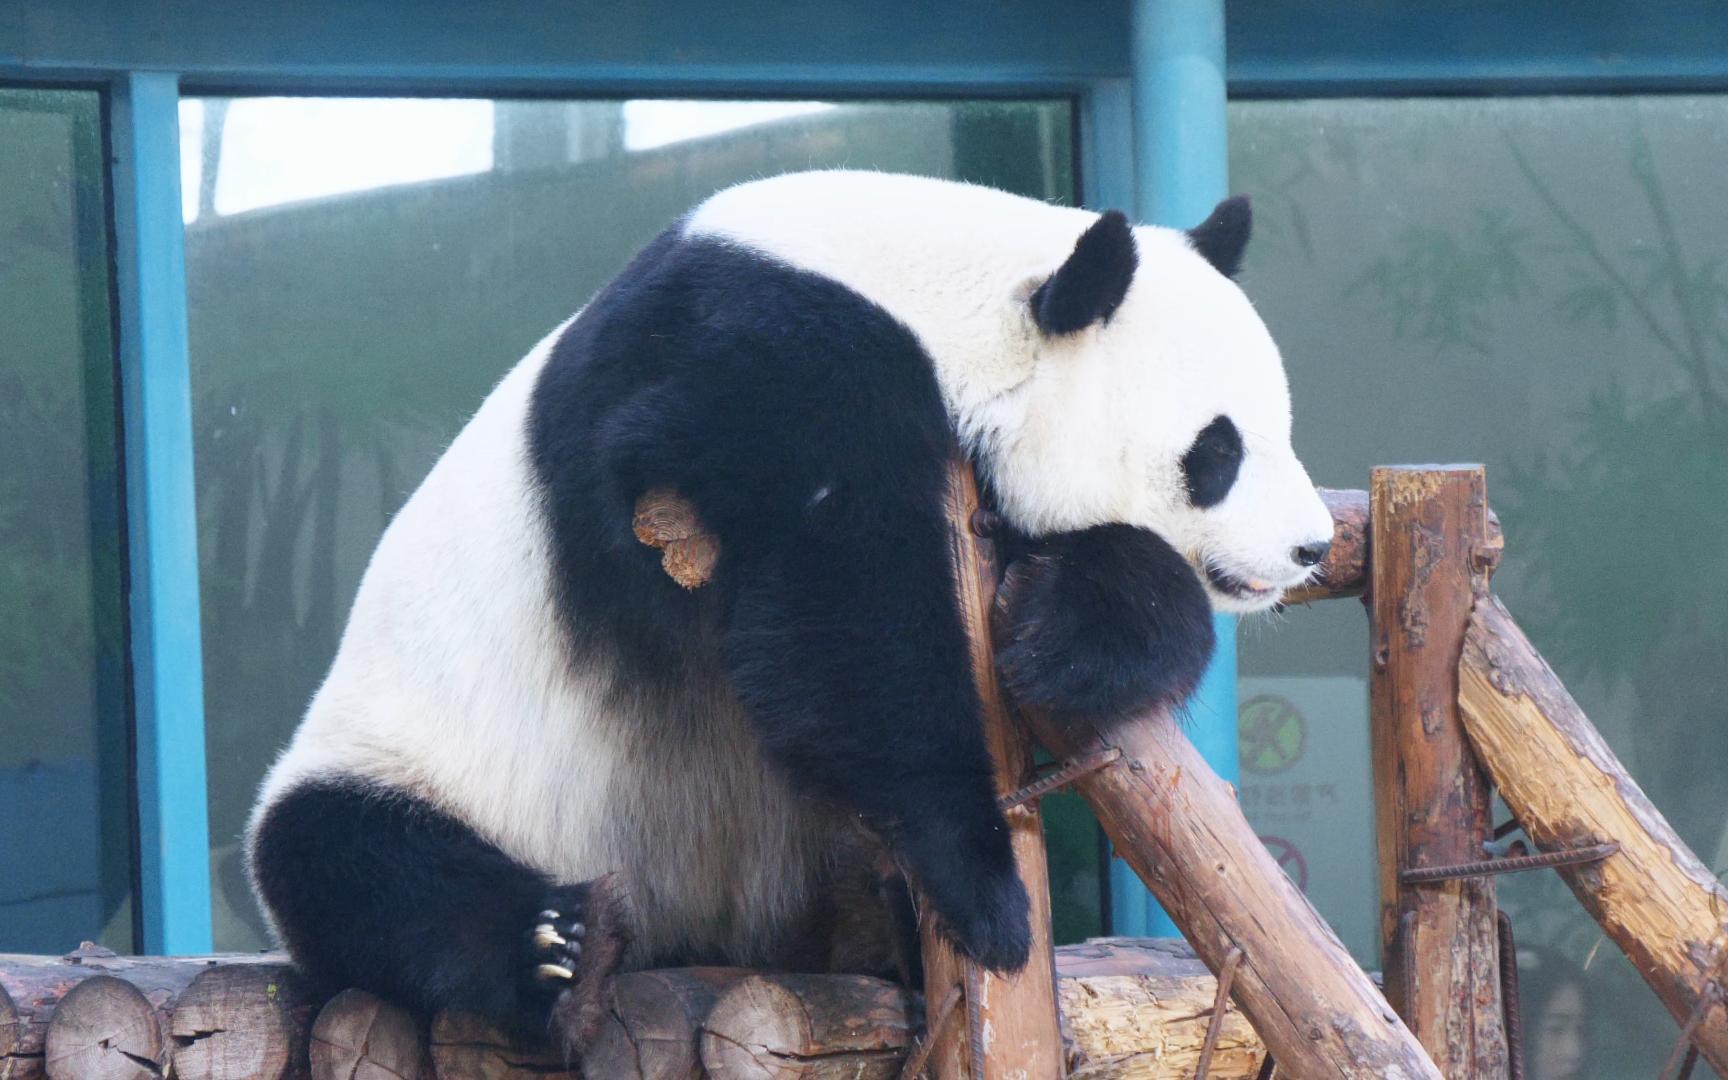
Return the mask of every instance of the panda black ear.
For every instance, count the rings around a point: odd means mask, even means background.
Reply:
[[[1068,334],[1109,318],[1123,302],[1139,262],[1131,226],[1123,213],[1113,210],[1105,213],[1081,235],[1067,261],[1035,290],[1029,300],[1036,325],[1047,335]]]
[[[1195,250],[1222,274],[1233,279],[1239,271],[1246,246],[1250,237],[1252,222],[1250,202],[1247,196],[1238,195],[1222,200],[1202,223],[1188,231],[1187,235]]]

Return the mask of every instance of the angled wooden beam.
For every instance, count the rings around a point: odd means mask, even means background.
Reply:
[[[1464,729],[1505,802],[1532,841],[1549,853],[1617,842],[1618,851],[1601,860],[1558,868],[1561,875],[1585,908],[1628,957],[1679,1024],[1690,1027],[1692,1043],[1719,1073],[1728,1073],[1728,890],[1685,845],[1633,780],[1497,598],[1487,596],[1476,603],[1465,638],[1459,693]]]

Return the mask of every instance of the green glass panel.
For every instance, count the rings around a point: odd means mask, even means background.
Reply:
[[[383,526],[499,376],[551,327],[577,308],[655,233],[716,189],[750,177],[804,168],[850,166],[976,179],[1061,203],[1075,200],[1071,106],[1067,101],[896,103],[444,100],[209,98],[187,101],[182,118],[205,649],[212,853],[218,948],[252,948],[265,940],[241,870],[239,838],[263,770],[289,736],[330,661],[359,577]],[[1098,931],[1096,861],[1095,826],[1078,819],[1051,830],[1073,886],[1058,895],[1058,915],[1076,936]]]
[[[1728,866],[1728,729],[1722,703],[1728,660],[1728,337],[1728,219],[1721,210],[1728,167],[1728,96],[1240,102],[1230,107],[1233,187],[1255,196],[1257,219],[1244,284],[1284,349],[1293,386],[1297,447],[1321,485],[1362,488],[1375,463],[1481,460],[1508,542],[1495,587],[1655,804],[1712,870]],[[1309,721],[1306,754],[1360,797],[1301,819],[1249,802],[1262,831],[1301,830],[1311,882],[1329,879],[1317,901],[1364,963],[1375,963],[1371,827],[1365,793],[1367,632],[1359,604],[1335,602],[1289,613],[1279,628],[1245,627],[1241,667],[1256,692],[1293,702]],[[1677,1029],[1553,874],[1501,878],[1498,896],[1518,929],[1531,1078],[1655,1076]],[[1244,745],[1269,729],[1244,706]]]
[[[132,946],[131,855],[113,347],[100,97],[95,92],[0,89],[0,951],[61,953],[90,938],[122,951]]]

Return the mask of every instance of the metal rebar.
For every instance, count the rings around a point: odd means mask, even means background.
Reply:
[[[963,994],[961,986],[957,984],[952,987],[939,1006],[936,1017],[923,1042],[914,1048],[899,1074],[898,1080],[916,1080],[923,1071],[930,1055],[938,1041],[943,1037],[949,1021],[954,1014]]]
[[[1081,777],[1121,759],[1122,753],[1119,748],[1112,747],[1068,760],[1053,771],[999,798],[998,806],[1005,811],[1025,804],[1068,785]]]
[[[1406,869],[1400,872],[1399,879],[1404,884],[1430,883],[1538,869],[1589,863],[1604,860],[1620,850],[1619,842],[1607,843],[1538,854],[1484,860],[1448,866]]]
[[[1216,994],[1195,1074],[1195,1080],[1206,1080],[1229,1003],[1229,993],[1236,971],[1245,956],[1240,946],[1233,946],[1225,958],[1218,973]]]
[[[1525,1073],[1524,1066],[1521,1004],[1515,939],[1511,919],[1504,910],[1496,911],[1496,925],[1504,1025],[1508,1051],[1508,1080],[1524,1080]]]

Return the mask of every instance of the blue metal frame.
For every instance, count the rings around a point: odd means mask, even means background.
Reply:
[[[187,320],[179,164],[178,84],[173,74],[139,73],[119,79],[110,98],[119,358],[125,447],[130,617],[138,809],[141,951],[169,954],[208,952],[212,944],[201,638]]]

